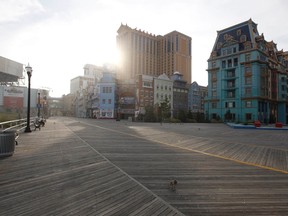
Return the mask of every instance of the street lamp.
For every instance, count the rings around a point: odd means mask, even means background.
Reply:
[[[37,115],[39,119],[40,117],[40,106],[41,108],[40,99],[40,92],[38,92],[38,101],[37,108],[38,110]]]
[[[28,96],[27,111],[27,122],[26,127],[24,132],[31,132],[30,125],[30,82],[32,74],[32,68],[33,67],[29,66],[29,62],[28,64],[25,68],[28,76]]]

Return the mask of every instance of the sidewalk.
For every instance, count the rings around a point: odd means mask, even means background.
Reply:
[[[51,118],[41,130],[20,134],[14,155],[10,157],[0,159],[0,215],[93,215],[183,215],[171,206],[127,174],[107,160],[87,143],[76,135],[59,120]]]

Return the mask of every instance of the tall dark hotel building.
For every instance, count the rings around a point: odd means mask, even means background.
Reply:
[[[191,83],[191,37],[185,35],[177,31],[173,31],[163,36],[159,35],[154,35],[141,30],[133,29],[126,25],[121,24],[117,32],[117,46],[121,54],[121,62],[119,66],[119,74],[121,79],[134,79],[139,75],[148,75],[157,77],[165,72],[170,77],[175,71],[179,72],[183,75],[183,79],[189,83]]]

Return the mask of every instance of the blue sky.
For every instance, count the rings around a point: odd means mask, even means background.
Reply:
[[[217,34],[217,30],[221,30],[230,26],[246,21],[251,18],[258,26],[259,34],[264,33],[265,39],[269,41],[273,40],[277,44],[278,50],[288,51],[288,0],[243,0],[239,1],[231,0],[179,0],[175,1],[153,0],[38,0],[0,0],[0,7],[0,56],[5,57],[24,64],[30,63],[33,68],[32,87],[48,87],[52,89],[51,96],[58,96],[69,93],[70,79],[83,74],[83,67],[86,63],[100,65],[114,61],[117,57],[116,46],[117,31],[121,23],[158,35],[163,35],[175,30],[192,37],[192,81],[196,81],[201,85],[207,85],[207,60],[213,47]]]

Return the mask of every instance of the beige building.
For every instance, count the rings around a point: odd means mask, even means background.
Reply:
[[[183,75],[183,79],[189,83],[191,83],[191,44],[192,38],[176,31],[174,31],[163,36],[159,35],[157,36],[138,29],[133,29],[126,25],[121,24],[121,25],[117,32],[117,45],[121,55],[121,62],[119,66],[119,79],[134,79],[139,75],[148,75],[156,77],[164,73],[171,77],[176,70]]]

